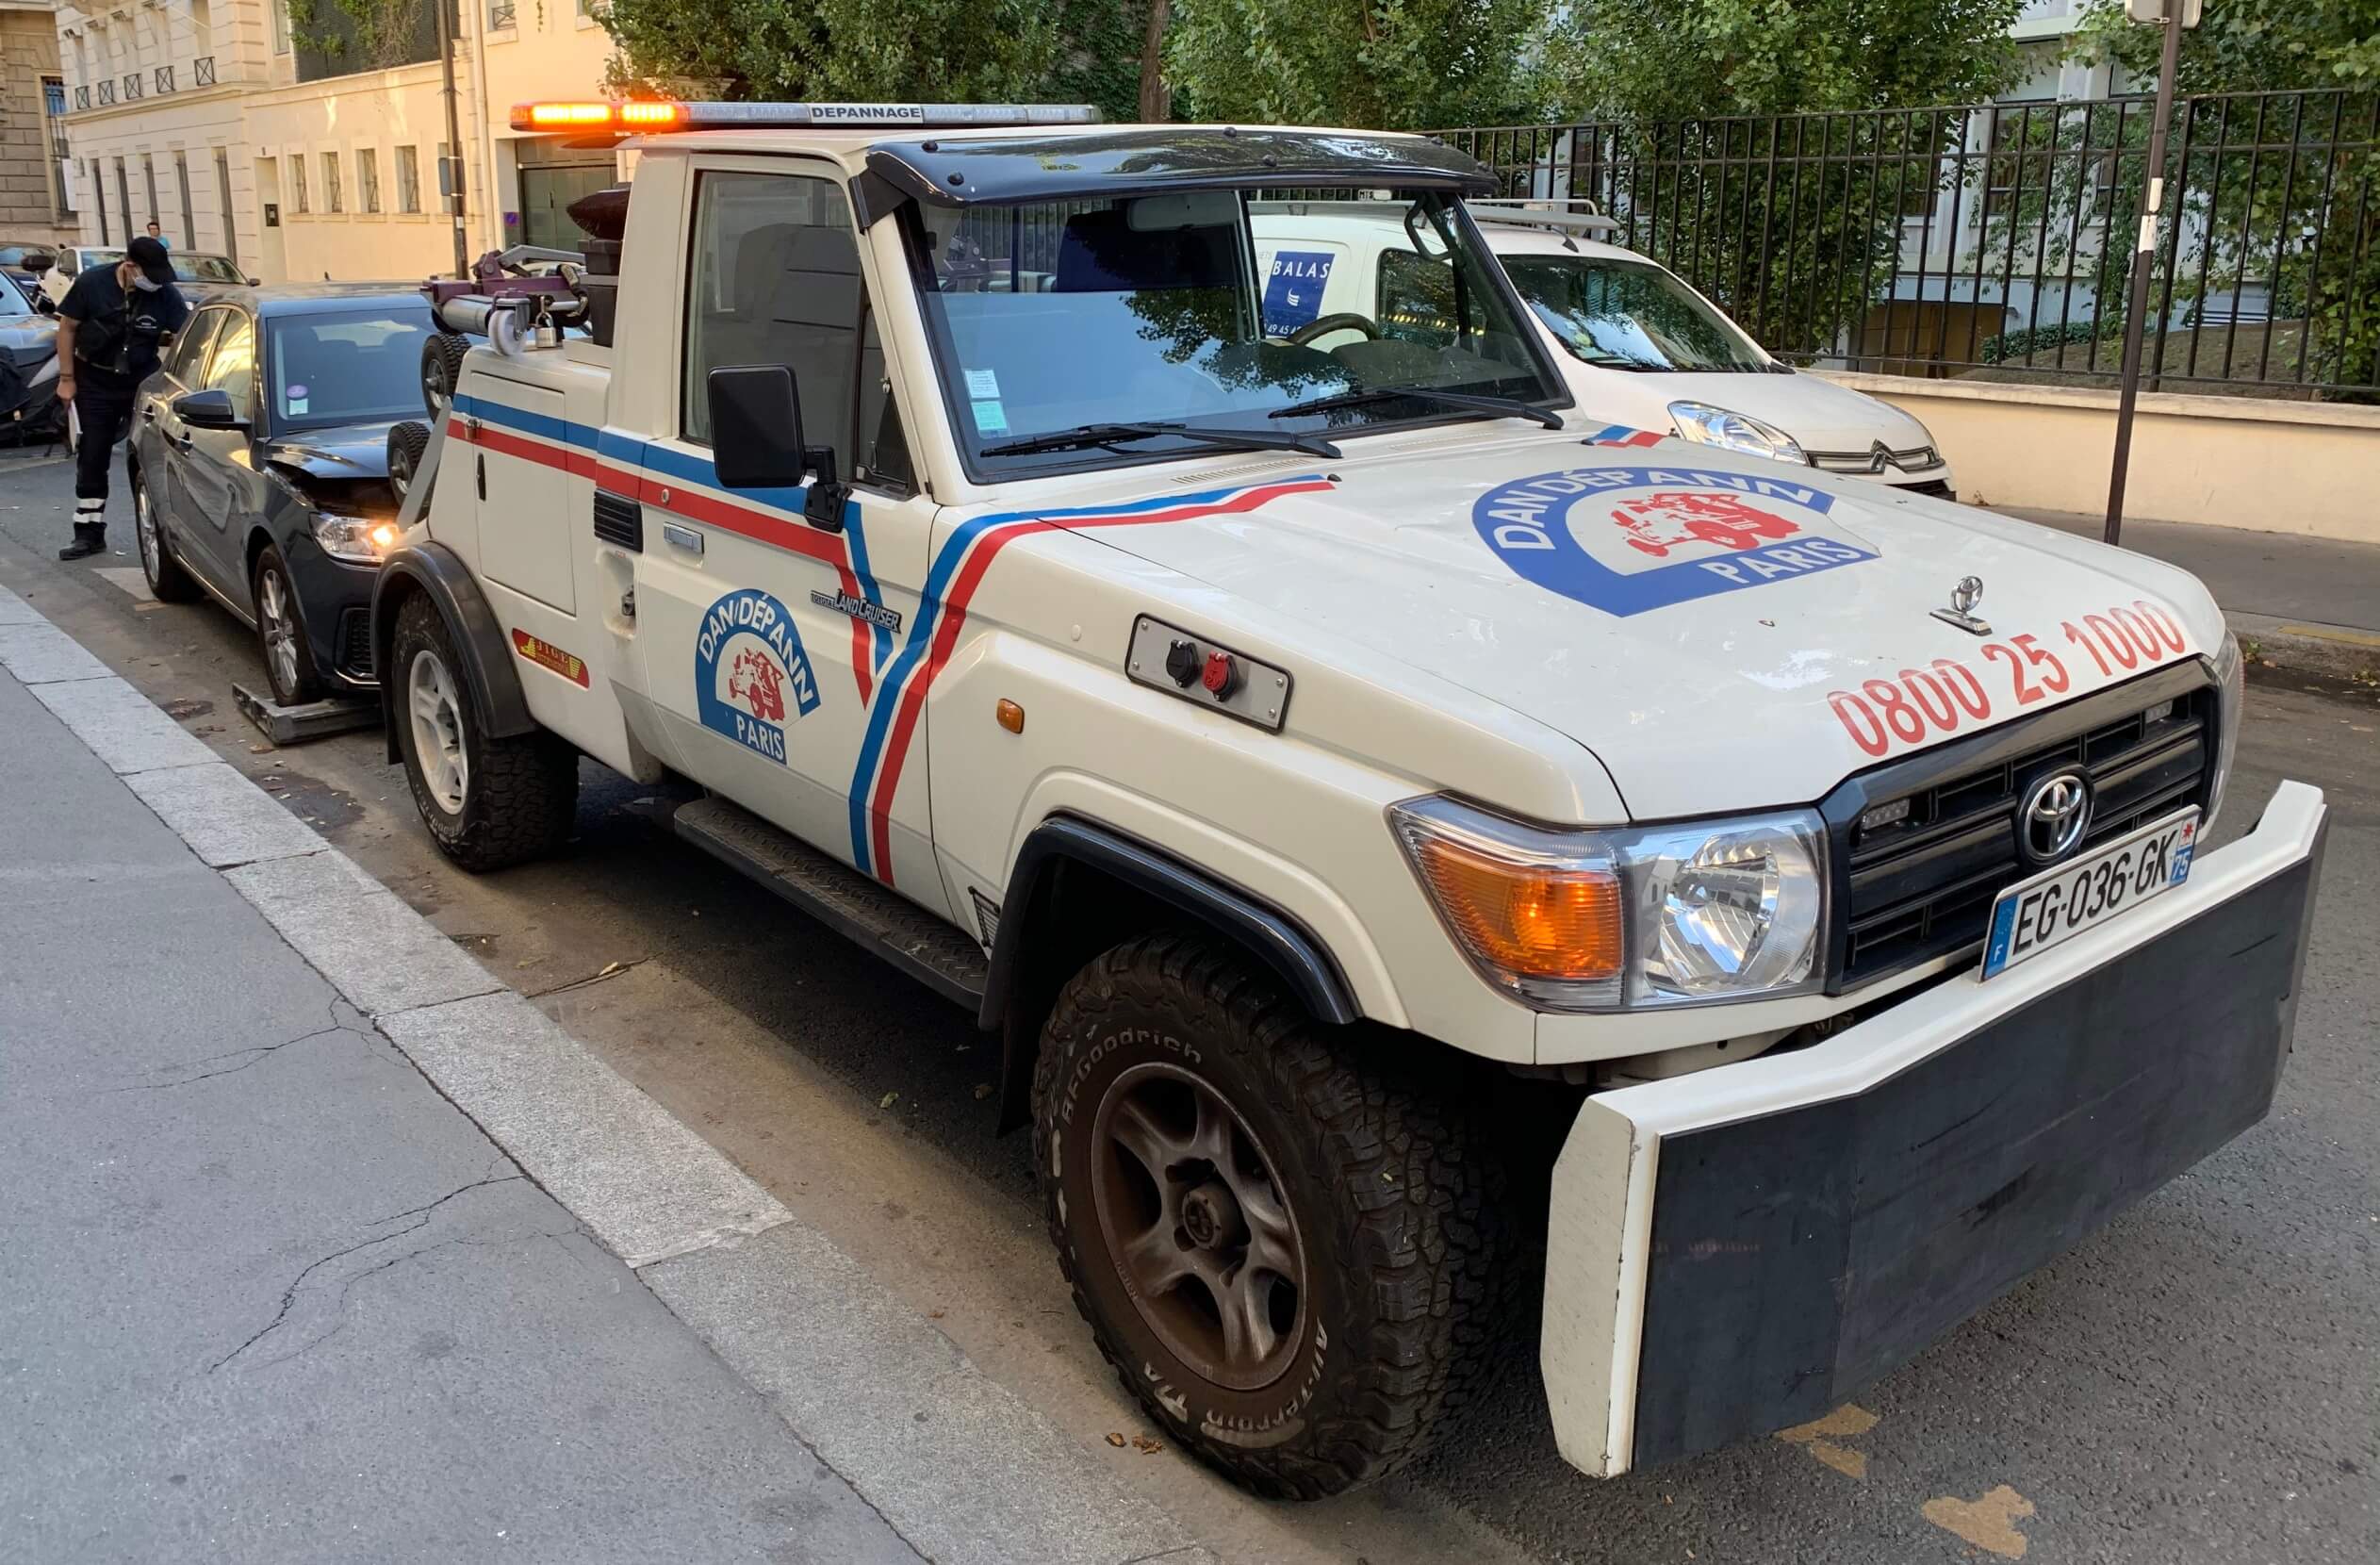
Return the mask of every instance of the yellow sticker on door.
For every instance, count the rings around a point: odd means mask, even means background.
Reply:
[[[552,644],[517,628],[513,628],[512,636],[516,650],[522,657],[565,678],[584,689],[589,685],[588,668],[583,659]]]

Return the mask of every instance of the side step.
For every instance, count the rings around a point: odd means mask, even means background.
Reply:
[[[723,799],[707,798],[680,806],[673,817],[677,833],[762,884],[840,934],[973,1012],[979,1005],[990,977],[987,957],[971,937],[867,877]]]

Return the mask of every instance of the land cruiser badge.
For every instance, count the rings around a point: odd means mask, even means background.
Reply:
[[[818,706],[817,685],[794,620],[782,603],[766,593],[746,588],[720,598],[704,616],[696,647],[695,674],[697,711],[703,725],[781,765],[787,761],[785,728]]]

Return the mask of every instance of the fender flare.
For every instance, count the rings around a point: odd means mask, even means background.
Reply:
[[[390,666],[396,611],[402,597],[417,589],[431,597],[455,638],[463,665],[462,676],[483,732],[492,738],[513,737],[537,730],[501,626],[468,567],[449,548],[434,542],[398,549],[386,558],[372,590],[370,639],[390,763],[402,761],[398,731],[398,677]]]
[[[1000,1130],[1017,1128],[1026,1122],[1038,1036],[1026,1036],[1012,1013],[1036,898],[1049,875],[1063,863],[1082,864],[1190,916],[1231,939],[1272,971],[1320,1023],[1341,1026],[1360,1020],[1362,1012],[1330,950],[1294,916],[1151,844],[1083,817],[1059,814],[1044,820],[1026,836],[1009,876],[977,1023],[1002,1035]]]

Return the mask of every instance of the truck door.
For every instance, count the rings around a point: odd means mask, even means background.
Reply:
[[[913,487],[883,356],[871,325],[860,244],[841,181],[782,160],[724,158],[696,165],[689,222],[676,431],[641,446],[644,545],[636,565],[639,634],[648,691],[690,775],[816,847],[861,866],[940,913],[947,903],[931,852],[925,766],[908,767],[905,785],[876,800],[862,774],[869,754],[882,760],[894,738],[874,708],[885,666],[916,614],[934,506]],[[707,375],[714,367],[782,363],[795,372],[807,444],[829,448],[850,490],[839,532],[806,519],[804,488],[734,492],[719,486],[711,460]]]

